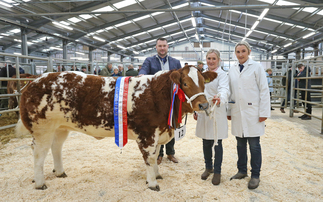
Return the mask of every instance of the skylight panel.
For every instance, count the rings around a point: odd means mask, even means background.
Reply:
[[[4,2],[1,2],[0,0],[0,5],[7,7],[11,7],[13,6]]]
[[[116,8],[120,9],[125,7],[128,6],[132,5],[137,3],[136,0],[126,0],[113,4]],[[139,2],[145,1],[143,0],[139,0]]]
[[[77,23],[81,21],[81,20],[75,17],[71,17],[73,18],[69,18],[68,20],[74,23]]]
[[[279,23],[280,24],[284,22],[276,20],[270,18],[266,18],[266,16],[264,19],[269,21]]]
[[[15,33],[19,33],[20,31],[20,29],[14,29],[8,32]]]
[[[135,37],[146,33],[144,32],[143,32],[133,35]]]
[[[182,8],[183,7],[188,6],[188,3],[185,3],[172,7],[174,9]]]
[[[150,17],[150,15],[146,15],[138,18],[133,19],[133,21],[136,21],[134,22],[139,21]]]
[[[176,22],[174,23],[173,23],[163,26],[164,28],[172,26],[177,24],[177,22]]]
[[[91,11],[94,12],[103,12],[114,11],[114,9],[112,7],[108,6],[105,7]],[[95,14],[95,16],[98,16],[102,14],[100,14]]]
[[[160,14],[163,14],[165,12],[155,12],[150,15],[155,16]]]
[[[84,19],[88,19],[92,18],[92,16],[88,14],[84,14],[82,15],[78,15]]]
[[[263,2],[270,4],[273,4],[275,0],[257,0]]]
[[[120,23],[114,26],[118,27],[128,24],[132,23],[130,22],[132,21],[125,21],[127,22]]]
[[[58,22],[64,25],[69,26],[70,24],[70,23],[63,21]]]
[[[308,8],[304,8],[303,11],[307,12],[312,13],[318,9],[319,8],[311,7],[306,7]]]
[[[102,29],[95,32],[99,33],[104,32],[106,30]]]
[[[156,31],[161,29],[161,27],[159,27],[152,29],[147,31],[147,32],[151,32]]]
[[[290,6],[289,5],[291,6],[296,5],[301,5],[296,3],[295,3],[283,0],[279,0],[281,1],[278,1],[276,5],[286,6]]]

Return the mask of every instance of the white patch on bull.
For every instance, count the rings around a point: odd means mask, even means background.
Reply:
[[[154,74],[155,77],[157,77],[163,74],[168,72],[170,70],[161,70],[163,71],[159,71]]]
[[[128,93],[127,111],[129,112],[129,113],[133,111],[133,108],[135,105],[133,101],[133,98],[137,98],[138,97],[143,93],[146,88],[146,86],[150,80],[155,76],[153,75],[145,75],[143,76],[137,77],[133,77],[131,78],[131,82],[129,82]],[[137,90],[136,93],[134,88],[137,84],[138,81],[139,83],[139,85],[137,86]],[[132,97],[133,95],[134,93],[134,97]],[[138,90],[139,89],[141,90]]]
[[[198,71],[197,73],[198,70],[194,67],[190,67],[190,70],[188,75],[193,81],[197,86],[199,86],[198,77]]]
[[[43,74],[42,75],[42,76],[35,79],[33,82],[36,83],[41,82],[39,81],[43,78],[45,78],[51,73],[45,73]]]
[[[72,73],[76,75],[75,77],[80,76],[82,77],[82,79],[81,83],[84,83],[86,78],[87,78],[87,74],[83,73],[84,72],[74,71],[66,71],[64,72],[71,73]]]
[[[102,77],[102,78],[104,81],[104,83],[102,87],[102,91],[103,93],[107,93],[107,96],[113,89],[110,88],[110,84],[111,82],[115,82],[116,80],[112,77]]]

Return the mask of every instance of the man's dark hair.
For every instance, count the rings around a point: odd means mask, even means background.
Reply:
[[[302,64],[298,64],[297,67],[298,69],[302,67],[303,66],[305,65]]]
[[[166,38],[160,37],[162,38],[158,38],[156,41],[156,45],[159,40],[161,41],[165,41],[168,42]]]

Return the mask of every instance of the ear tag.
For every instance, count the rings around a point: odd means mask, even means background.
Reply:
[[[210,81],[209,77],[208,79],[205,79],[205,83],[209,83]]]

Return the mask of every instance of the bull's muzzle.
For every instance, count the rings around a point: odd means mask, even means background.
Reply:
[[[200,103],[199,105],[199,109],[202,110],[204,110],[207,116],[209,115],[208,111],[207,111],[209,107],[209,103]]]

